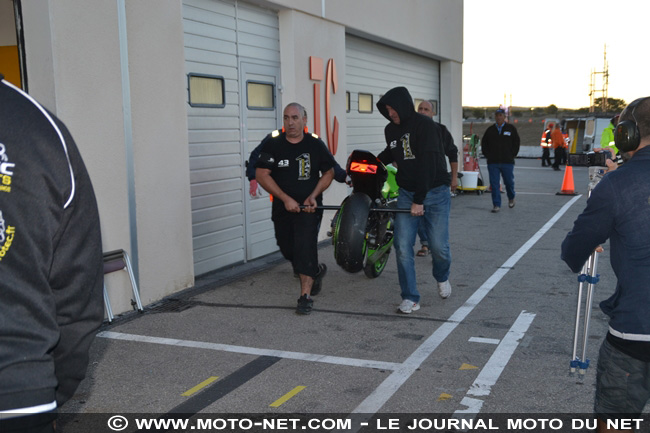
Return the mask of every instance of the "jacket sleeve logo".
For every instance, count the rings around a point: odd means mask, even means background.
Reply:
[[[8,157],[6,153],[6,148],[4,144],[0,142],[0,192],[11,192],[11,186],[13,173],[14,163],[10,163]]]
[[[14,238],[15,230],[15,226],[7,226],[5,229],[5,221],[3,218],[1,210],[0,212],[0,262],[5,257],[11,246]]]

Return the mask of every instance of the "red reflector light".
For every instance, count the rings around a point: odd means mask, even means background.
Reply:
[[[364,163],[352,162],[350,166],[350,171],[355,172],[365,173],[376,174],[377,172],[377,165]]]

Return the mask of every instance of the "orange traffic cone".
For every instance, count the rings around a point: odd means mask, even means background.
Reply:
[[[575,191],[573,177],[572,166],[566,166],[565,171],[562,187],[561,191],[556,193],[556,195],[578,195]]]

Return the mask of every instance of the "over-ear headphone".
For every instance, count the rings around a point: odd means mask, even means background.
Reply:
[[[650,97],[643,97],[645,98],[640,98],[632,102],[627,108],[628,110],[632,110],[631,115],[634,120],[629,120],[619,121],[615,129],[615,144],[620,152],[628,152],[636,150],[640,143],[641,138],[636,119],[634,115],[637,106]]]

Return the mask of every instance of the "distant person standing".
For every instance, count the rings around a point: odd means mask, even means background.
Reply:
[[[442,128],[444,152],[449,160],[449,162],[451,173],[450,189],[452,194],[455,192],[458,186],[458,150],[454,143],[453,138],[448,130],[443,124],[433,121]],[[423,221],[421,219],[418,229],[418,235],[420,239],[421,249],[417,252],[417,256],[422,257],[427,256],[430,252],[427,234]],[[430,101],[424,100],[418,106],[418,113],[422,114],[432,119],[433,119],[433,106]]]
[[[564,137],[559,123],[557,123],[554,128],[551,134],[551,139],[554,150],[554,159],[553,170],[558,171],[560,170],[559,165],[565,162],[566,158],[565,143]]]
[[[600,138],[600,147],[595,147],[593,151],[600,152],[604,150],[608,150],[612,154],[612,158],[618,155],[618,149],[614,140],[614,131],[618,122],[619,116],[618,114],[609,120],[609,125],[606,126]]]
[[[501,206],[500,187],[500,178],[503,178],[509,203],[509,208],[515,207],[514,170],[514,161],[519,151],[520,145],[520,138],[516,128],[505,121],[505,111],[500,108],[495,111],[495,124],[488,127],[483,136],[482,141],[482,151],[487,160],[493,208],[491,212],[495,213],[499,212]]]
[[[552,165],[550,155],[550,149],[552,146],[551,134],[554,126],[552,123],[549,123],[546,130],[543,133],[540,144],[542,148],[542,159],[541,166],[543,167]]]
[[[612,156],[618,155],[618,150],[615,144],[614,132],[615,128],[618,123],[619,119],[619,114],[610,119],[610,122],[607,127],[603,130],[600,141],[600,148],[604,150],[611,149]],[[598,148],[593,150],[599,150]]]

